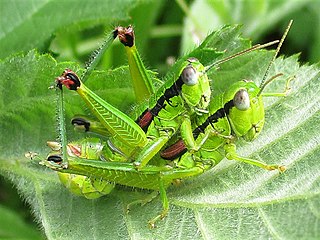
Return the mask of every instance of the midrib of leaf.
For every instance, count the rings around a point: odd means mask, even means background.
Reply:
[[[298,194],[294,196],[280,198],[274,199],[263,200],[253,199],[256,201],[242,199],[244,200],[240,201],[238,199],[234,199],[233,198],[234,202],[223,202],[221,201],[217,203],[192,203],[179,200],[174,200],[170,201],[170,203],[175,205],[192,209],[195,211],[198,209],[213,208],[236,208],[234,209],[241,208],[258,208],[262,206],[266,206],[270,205],[279,204],[286,202],[300,200],[304,200],[309,199],[316,198],[320,196],[320,191],[317,192],[307,193]],[[320,177],[319,171],[317,175],[313,178],[315,179],[306,179],[305,183],[312,183]],[[204,202],[206,201],[200,199],[199,197],[199,202]],[[273,178],[271,178],[266,180],[271,181],[275,179]],[[247,184],[252,187],[252,184]],[[249,188],[245,188],[246,190]]]
[[[320,218],[320,212],[318,207],[314,205],[311,201],[308,201],[308,204],[309,208],[314,216],[318,218]]]

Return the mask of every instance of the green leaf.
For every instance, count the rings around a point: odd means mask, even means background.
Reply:
[[[303,57],[314,62],[319,61],[318,51],[310,50],[310,48],[315,49],[319,49],[319,27],[319,15],[317,11],[319,8],[319,1],[307,0],[297,0],[293,1],[279,0],[253,0],[231,1],[209,0],[194,0],[189,7],[189,11],[185,20],[182,39],[182,53],[187,52],[204,39],[208,31],[217,30],[223,25],[228,24],[243,24],[243,32],[245,36],[252,38],[256,41],[261,42],[261,37],[268,36],[275,36],[283,33],[283,28],[291,18],[294,22],[291,32],[288,37],[288,44],[286,49],[290,49],[291,53],[298,52],[303,52]],[[312,28],[307,26],[314,26]]]
[[[42,239],[41,235],[39,233],[22,221],[20,217],[16,212],[12,211],[1,205],[0,206],[0,213],[1,217],[0,222],[1,227],[0,230],[0,238],[3,239]]]
[[[0,63],[1,80],[0,85],[0,144],[1,148],[0,161],[0,172],[14,183],[22,195],[31,206],[38,222],[42,224],[47,239],[83,239],[87,238],[108,239],[245,239],[317,239],[320,234],[319,218],[320,214],[319,149],[320,107],[320,70],[318,66],[299,66],[296,56],[277,59],[270,72],[269,77],[280,72],[284,74],[266,88],[267,92],[279,92],[283,90],[286,78],[295,76],[289,97],[266,99],[266,121],[265,128],[257,139],[249,143],[239,141],[238,154],[264,160],[269,163],[285,164],[289,169],[284,173],[268,172],[249,165],[225,160],[211,170],[198,177],[186,180],[179,186],[173,186],[168,189],[170,208],[169,216],[158,223],[157,228],[152,230],[147,228],[147,221],[161,212],[162,206],[159,198],[143,206],[134,206],[128,215],[125,206],[132,201],[146,196],[146,192],[135,189],[119,187],[108,196],[95,200],[88,200],[72,195],[59,183],[56,173],[39,165],[34,161],[23,158],[24,151],[36,151],[45,159],[45,140],[55,140],[55,93],[47,88],[66,66],[78,71],[82,70],[73,63],[57,63],[49,56],[30,52],[26,55],[13,56]],[[227,88],[231,82],[243,79],[251,79],[260,83],[273,52],[259,50],[221,65],[218,70],[213,70],[208,74],[212,80],[213,93],[217,94]],[[113,104],[127,110],[134,99],[130,86],[128,69],[124,67],[111,71],[98,71],[87,82],[93,90]],[[204,44],[188,55],[197,57],[207,65],[221,55],[214,50],[233,52],[248,46],[248,41],[239,38],[239,26],[226,27],[207,38]],[[70,91],[65,91],[67,95],[66,113],[68,118],[74,114],[82,111],[80,98]],[[73,134],[69,128],[70,138],[83,136]],[[131,101],[124,100],[128,96]]]
[[[140,1],[126,0],[116,1],[108,0],[104,1],[98,0],[93,0],[89,1],[85,0],[72,0],[64,1],[60,0],[50,1],[43,0],[25,1],[16,0],[14,1],[1,1],[0,15],[1,17],[0,24],[0,59],[18,51],[26,51],[35,48],[44,48],[46,43],[58,29],[66,29],[75,24],[80,28],[86,25],[101,24],[108,25],[120,20],[129,19],[128,11],[137,5]]]

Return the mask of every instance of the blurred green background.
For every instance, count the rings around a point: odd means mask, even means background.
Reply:
[[[171,62],[192,49],[209,33],[219,28],[225,24],[243,24],[243,31],[246,37],[250,38],[255,43],[261,43],[280,38],[290,18],[295,21],[281,52],[286,55],[301,53],[301,63],[318,63],[320,58],[320,0],[293,0],[287,1],[273,0],[249,0],[245,1],[229,0],[198,0],[192,1],[174,0],[132,1],[128,0],[110,1],[95,0],[91,1],[82,1],[68,0],[64,1],[24,0],[0,0],[0,60],[21,52],[26,52],[35,49],[42,53],[50,53],[58,62],[65,61],[74,61],[84,65],[88,59],[91,52],[98,48],[106,33],[118,25],[126,26],[130,24],[134,25],[137,39],[136,44],[146,64],[150,69],[159,71],[161,75],[165,74]],[[20,198],[14,187],[10,182],[0,177],[0,239],[10,238],[10,230],[17,232],[26,239],[44,238],[35,223],[29,209]],[[126,64],[123,49],[117,41],[104,57],[99,68],[113,68]]]

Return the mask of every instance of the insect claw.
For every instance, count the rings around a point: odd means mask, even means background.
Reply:
[[[140,169],[141,165],[141,163],[139,162],[133,162],[133,166],[138,170]]]
[[[129,203],[126,207],[126,214],[129,214],[130,210],[130,206],[128,205],[130,205]]]
[[[24,156],[29,159],[32,160],[36,158],[39,154],[35,152],[33,152],[29,151],[25,153]]]
[[[149,221],[148,224],[150,229],[154,229],[156,227],[154,221]]]
[[[286,171],[286,167],[283,165],[266,165],[265,168],[266,169],[270,171],[274,170],[278,170],[280,173],[284,173],[282,172]]]
[[[62,150],[61,149],[61,144],[57,142],[53,141],[47,141],[47,146],[51,148],[51,150],[56,151]]]
[[[280,172],[281,173],[285,172],[287,168],[285,167],[287,166],[282,165],[278,167],[278,169]]]

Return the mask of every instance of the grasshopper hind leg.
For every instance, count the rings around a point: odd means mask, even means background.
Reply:
[[[238,156],[236,152],[236,148],[235,144],[227,144],[224,146],[226,154],[226,158],[229,160],[234,160],[247,163],[253,165],[254,165],[269,171],[273,170],[277,170],[280,172],[284,172],[286,169],[286,167],[282,165],[269,165],[261,161],[247,158]]]
[[[148,203],[150,202],[157,197],[159,193],[157,192],[159,191],[155,191],[147,195],[147,197],[133,201],[128,204],[127,203],[126,209],[127,213],[129,213],[131,209],[134,205],[136,205],[141,204],[139,205],[143,206]]]
[[[167,216],[169,209],[169,204],[166,192],[166,190],[162,182],[160,182],[159,189],[159,191],[155,191],[151,193],[146,197],[145,198],[134,201],[128,204],[126,208],[128,214],[133,205],[141,204],[142,206],[150,202],[156,198],[159,194],[160,192],[160,197],[162,202],[163,208],[162,212],[155,217],[148,221],[149,228],[155,228],[155,225],[157,221],[162,219]]]
[[[162,182],[160,182],[159,190],[161,199],[162,201],[163,209],[161,213],[154,218],[148,221],[148,224],[150,228],[154,228],[157,221],[166,217],[169,211],[169,204],[166,192],[166,190]]]

